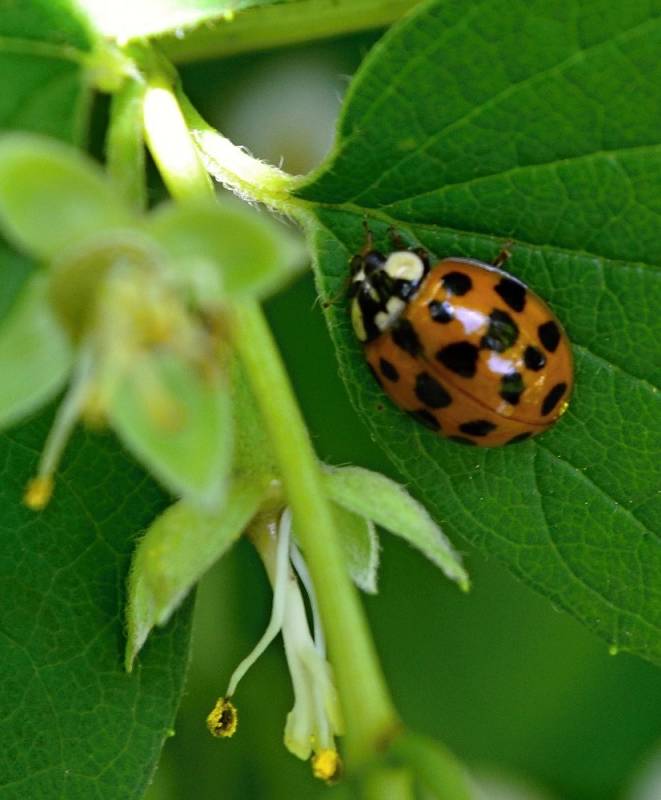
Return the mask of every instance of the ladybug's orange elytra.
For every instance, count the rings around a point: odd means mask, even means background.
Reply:
[[[393,402],[429,428],[459,443],[492,447],[522,441],[549,428],[566,410],[573,383],[573,362],[568,338],[556,317],[545,303],[522,282],[495,266],[464,258],[445,258],[432,266],[425,250],[396,250],[386,255],[370,249],[352,259],[351,314],[356,335],[363,342],[366,358],[376,379]]]

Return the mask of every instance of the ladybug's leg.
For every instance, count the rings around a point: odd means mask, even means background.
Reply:
[[[322,308],[326,309],[340,302],[350,298],[350,291],[353,281],[352,282],[353,275],[351,271],[350,273],[346,275],[338,290],[322,299],[321,295],[316,296],[315,305],[319,302]]]
[[[511,257],[512,254],[509,248],[512,246],[513,242],[512,240],[508,240],[504,244],[499,253],[492,263],[494,267],[499,268],[503,266]]]
[[[361,254],[365,255],[373,249],[373,236],[368,223],[367,217],[363,217],[363,226],[365,234],[365,243]]]

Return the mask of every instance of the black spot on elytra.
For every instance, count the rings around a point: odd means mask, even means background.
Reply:
[[[428,305],[430,315],[433,321],[440,323],[449,323],[453,318],[452,307],[446,301],[440,302],[433,299]]]
[[[421,352],[422,348],[418,337],[413,326],[409,320],[405,319],[400,319],[393,328],[392,333],[392,338],[396,345],[411,355],[416,356]]]
[[[528,346],[524,353],[524,363],[527,368],[533,371],[539,371],[546,365],[546,359],[542,352],[533,346]]]
[[[438,432],[441,428],[440,424],[433,414],[424,408],[417,410],[408,412],[411,417],[429,429]]]
[[[491,432],[496,429],[497,426],[493,423],[487,420],[480,420],[482,419],[463,423],[459,426],[459,430],[463,433],[474,436],[483,437],[487,435]]]
[[[434,409],[447,407],[451,404],[452,400],[451,396],[435,378],[426,372],[421,372],[416,376],[415,393],[417,398],[427,406]]]
[[[501,353],[510,348],[516,341],[519,334],[519,330],[517,325],[508,313],[499,309],[495,309],[489,316],[490,322],[488,331],[481,339],[481,347],[486,348]]]
[[[399,381],[399,373],[396,368],[391,362],[384,358],[380,358],[379,367],[381,372],[384,377],[393,382]]]
[[[549,352],[555,352],[560,340],[560,331],[557,324],[552,320],[551,320],[539,326],[538,331],[539,338],[545,349]]]
[[[567,383],[562,382],[555,385],[547,394],[542,404],[541,411],[542,416],[548,415],[555,407],[567,388]]]
[[[477,443],[466,437],[460,436],[450,436],[449,439],[454,442],[459,444],[466,445],[470,445],[474,446]]]
[[[521,374],[517,372],[513,372],[502,377],[501,382],[501,388],[499,393],[502,398],[513,405],[517,405],[521,395],[525,388]]]
[[[495,288],[496,293],[500,296],[509,307],[515,311],[519,312],[523,311],[526,301],[526,287],[519,282],[511,278],[502,278]]]
[[[505,444],[508,445],[518,443],[526,440],[531,437],[532,433],[530,432],[523,432],[525,433],[518,434],[508,440]]]
[[[472,281],[470,277],[464,273],[456,271],[445,274],[442,280],[443,287],[449,294],[457,296],[464,296],[472,287]]]
[[[380,377],[372,365],[372,364],[368,363],[368,366],[371,373],[378,385],[382,388],[383,388],[383,383]]]
[[[479,351],[475,345],[465,341],[460,341],[446,346],[436,353],[436,359],[453,372],[463,377],[470,378],[474,377],[476,372],[476,368]]]

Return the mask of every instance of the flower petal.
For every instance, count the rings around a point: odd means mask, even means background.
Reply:
[[[64,384],[72,365],[72,351],[66,335],[55,318],[47,300],[47,281],[44,274],[38,273],[28,279],[0,328],[0,428],[10,425],[47,402],[57,394]]]

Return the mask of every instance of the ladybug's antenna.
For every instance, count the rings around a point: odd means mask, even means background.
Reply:
[[[363,217],[363,226],[365,233],[365,244],[362,251],[362,255],[365,255],[373,249],[373,236],[368,223],[367,217]]]

